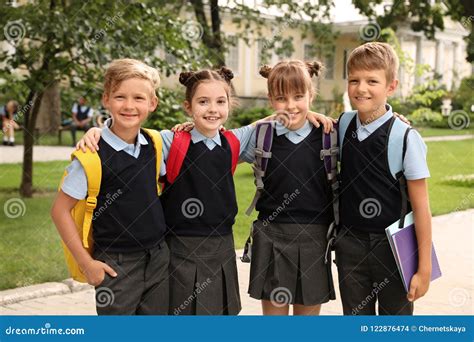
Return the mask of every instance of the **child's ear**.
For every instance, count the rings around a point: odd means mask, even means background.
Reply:
[[[183,106],[185,110],[188,115],[188,116],[192,117],[192,108],[190,102],[186,100],[185,102],[184,100]]]
[[[149,107],[149,112],[154,112],[157,107],[159,103],[159,98],[155,96],[152,96]]]
[[[102,104],[104,108],[108,109],[109,99],[109,98],[108,94],[104,93],[103,92],[102,99]]]
[[[395,79],[389,84],[388,89],[387,96],[389,96],[393,95],[398,85],[399,81],[398,79]]]

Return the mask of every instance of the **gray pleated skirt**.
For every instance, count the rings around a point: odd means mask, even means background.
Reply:
[[[170,315],[237,315],[241,310],[235,249],[232,233],[224,236],[201,237],[197,236],[168,236],[167,241],[170,251],[170,264],[169,268],[170,278]]]
[[[325,254],[327,243],[327,236],[328,226],[315,224],[293,224],[271,223],[256,220],[253,225],[253,237],[249,292],[251,298],[268,300],[278,304],[290,304],[315,305],[327,302],[334,297],[334,289],[330,267],[325,262]]]

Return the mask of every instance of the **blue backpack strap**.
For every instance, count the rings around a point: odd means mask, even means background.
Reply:
[[[338,124],[338,128],[339,150],[339,160],[342,160],[342,151],[343,143],[346,132],[349,125],[356,115],[358,111],[349,111],[351,112],[346,112],[342,113],[339,119]]]
[[[404,223],[404,219],[408,211],[408,192],[406,179],[404,174],[403,163],[406,152],[408,135],[412,128],[407,124],[395,117],[392,117],[389,129],[386,153],[387,153],[386,159],[388,164],[387,166],[393,178],[394,179],[399,181],[402,205],[401,204],[400,223],[399,227],[403,227]]]

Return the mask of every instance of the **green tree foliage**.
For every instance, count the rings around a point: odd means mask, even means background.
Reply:
[[[106,64],[115,58],[139,58],[156,67],[164,74],[175,73],[176,67],[159,58],[155,52],[158,47],[174,55],[180,66],[192,68],[195,63],[197,51],[191,55],[190,41],[183,39],[181,28],[183,23],[177,19],[176,15],[159,7],[152,5],[150,1],[115,1],[97,0],[92,2],[39,0],[12,7],[3,2],[0,6],[0,32],[4,32],[9,49],[0,51],[0,58],[3,62],[0,67],[0,77],[10,82],[12,74],[20,74],[27,93],[19,114],[24,123],[24,149],[23,172],[20,193],[28,197],[32,195],[32,173],[33,133],[44,90],[47,86],[58,81],[65,82],[75,89],[82,89],[87,92],[100,86]]]

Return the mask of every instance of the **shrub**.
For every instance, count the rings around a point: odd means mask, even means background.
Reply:
[[[189,120],[189,119],[184,110],[182,105],[184,97],[183,91],[166,88],[160,88],[158,91],[159,103],[157,108],[154,112],[150,114],[144,126],[160,130],[165,129],[170,129],[175,125]]]

